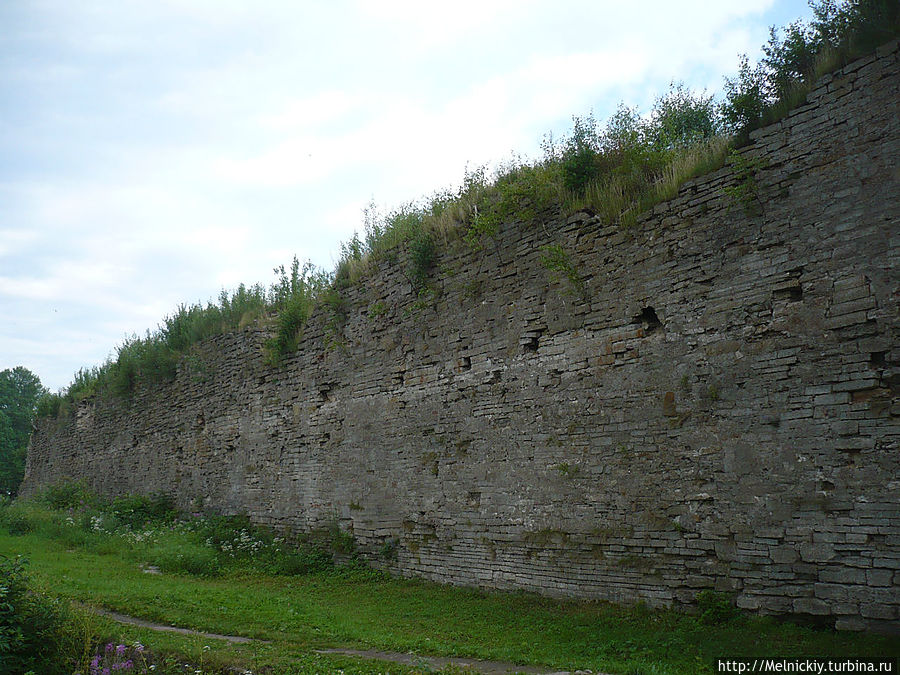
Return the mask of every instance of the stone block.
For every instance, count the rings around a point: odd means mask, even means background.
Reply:
[[[806,562],[825,562],[833,559],[836,555],[833,544],[827,543],[805,543],[800,545],[799,550],[800,558]]]
[[[868,623],[864,619],[853,616],[839,616],[835,622],[835,629],[845,631],[860,632],[864,631],[868,627]]]
[[[817,598],[798,598],[793,601],[793,611],[798,614],[824,615],[828,615],[832,613],[829,604]]]
[[[898,606],[876,603],[862,603],[860,607],[860,613],[862,617],[870,619],[889,620],[893,620],[897,618],[898,614]]]
[[[892,570],[882,569],[870,569],[865,571],[865,583],[870,586],[879,587],[889,587],[893,585],[894,572]],[[898,601],[900,601],[900,594],[898,594]]]
[[[833,567],[827,567],[820,570],[818,575],[818,579],[823,582],[847,584],[867,584],[867,574],[869,571],[857,568]]]

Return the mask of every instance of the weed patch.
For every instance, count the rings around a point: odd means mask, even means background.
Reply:
[[[568,252],[560,245],[552,245],[543,247],[540,262],[544,268],[563,277],[569,282],[572,292],[584,299],[586,296],[586,289],[582,278]]]

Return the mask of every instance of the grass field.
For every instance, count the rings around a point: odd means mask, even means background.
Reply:
[[[33,504],[8,506],[0,517],[0,556],[28,558],[27,569],[36,586],[57,597],[161,623],[208,632],[255,638],[250,644],[230,644],[220,640],[177,635],[117,624],[105,619],[91,619],[91,631],[105,641],[128,644],[139,641],[153,651],[190,664],[190,672],[214,673],[231,666],[257,673],[376,672],[423,672],[418,668],[316,653],[317,649],[332,647],[366,648],[436,656],[460,656],[545,666],[547,671],[576,669],[612,673],[708,673],[719,656],[899,656],[900,645],[888,638],[811,629],[760,618],[719,616],[706,620],[673,611],[652,611],[642,607],[624,608],[596,602],[564,602],[523,594],[498,594],[449,587],[419,581],[394,579],[358,566],[342,570],[327,566],[300,575],[271,574],[252,567],[249,555],[235,563],[192,574],[182,571],[148,574],[142,570],[160,554],[160,538],[137,545],[131,528],[101,531],[94,520],[83,518],[83,526],[65,512]],[[199,539],[190,532],[169,523],[164,547],[190,552]]]

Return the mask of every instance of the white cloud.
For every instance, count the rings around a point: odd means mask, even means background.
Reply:
[[[37,233],[31,231],[14,229],[0,230],[0,259],[19,254],[24,251],[38,239]]]
[[[277,132],[303,131],[318,128],[327,124],[331,124],[351,113],[359,111],[365,104],[364,98],[359,94],[336,90],[325,90],[309,97],[288,99],[277,113],[264,114],[258,122],[262,128]]]
[[[390,26],[394,33],[406,36],[413,45],[419,48],[427,46],[434,47],[453,42],[480,29],[502,27],[505,19],[515,17],[517,13],[526,13],[537,4],[526,0],[456,0],[452,3],[424,2],[417,0],[358,0],[355,4],[355,10],[361,20],[376,22],[382,26]]]

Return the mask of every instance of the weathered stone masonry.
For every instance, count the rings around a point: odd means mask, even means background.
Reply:
[[[846,629],[898,630],[900,603],[900,426],[898,320],[900,53],[895,43],[821,81],[803,105],[783,121],[755,133],[743,156],[761,159],[756,200],[745,209],[723,191],[744,178],[728,167],[693,181],[627,231],[605,226],[587,212],[545,224],[512,223],[480,252],[455,244],[442,254],[434,271],[435,301],[416,302],[401,261],[383,262],[375,274],[346,291],[342,311],[323,310],[313,317],[297,353],[280,369],[264,365],[260,330],[222,336],[199,345],[170,385],[138,390],[132,401],[102,400],[83,403],[74,420],[42,423],[29,451],[25,493],[67,477],[80,477],[106,493],[174,491],[184,505],[197,498],[222,511],[245,511],[256,521],[305,531],[337,520],[376,561],[398,573],[458,584],[654,604],[690,603],[700,589],[734,592],[739,606],[768,613],[815,615]],[[561,246],[581,277],[580,284],[541,265],[548,246]]]

